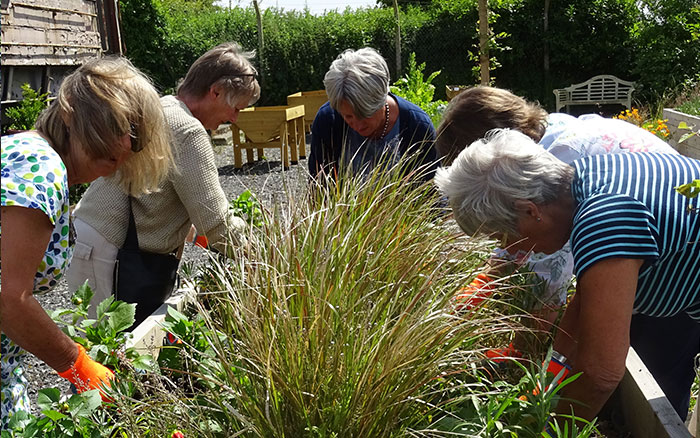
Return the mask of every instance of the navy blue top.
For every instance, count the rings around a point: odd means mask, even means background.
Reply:
[[[312,175],[316,175],[322,171],[333,176],[337,175],[339,165],[344,165],[341,158],[349,140],[354,132],[345,122],[341,115],[330,106],[327,101],[319,110],[312,125],[311,149],[308,161],[309,170]],[[390,93],[398,104],[399,109],[398,134],[395,138],[399,138],[398,149],[390,148],[392,153],[396,152],[403,156],[414,152],[418,153],[416,166],[426,165],[429,170],[424,173],[424,179],[432,178],[438,165],[437,154],[434,145],[436,134],[435,129],[428,115],[418,106],[402,98]]]
[[[685,311],[696,320],[700,320],[700,212],[688,210],[700,206],[699,198],[689,199],[677,193],[675,187],[700,178],[700,161],[681,156],[655,153],[628,153],[624,154],[596,155],[573,162],[576,172],[572,187],[572,194],[576,204],[571,239],[576,275],[580,277],[593,263],[610,258],[644,259],[640,272],[634,306],[636,312],[651,316],[666,317]]]

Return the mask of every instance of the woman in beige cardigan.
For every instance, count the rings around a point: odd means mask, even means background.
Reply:
[[[93,303],[98,303],[113,293],[115,264],[118,250],[124,245],[131,211],[136,225],[139,249],[158,254],[178,253],[192,225],[206,238],[213,249],[224,253],[229,242],[240,243],[243,239],[244,222],[229,211],[229,203],[220,184],[212,146],[207,130],[215,130],[221,123],[237,121],[239,111],[259,99],[260,88],[256,78],[256,71],[249,61],[254,53],[244,52],[237,43],[224,43],[208,51],[195,61],[177,90],[176,96],[163,96],[161,102],[172,137],[171,146],[177,167],[155,193],[130,199],[113,178],[101,178],[90,186],[75,210],[77,239],[74,259],[67,276],[69,287],[74,291],[87,280],[95,293]],[[138,297],[136,325],[159,305],[152,297]]]

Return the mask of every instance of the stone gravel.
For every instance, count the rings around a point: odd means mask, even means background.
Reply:
[[[287,169],[283,169],[279,149],[265,149],[263,160],[245,164],[245,153],[243,153],[244,165],[242,169],[235,169],[231,141],[230,131],[221,128],[214,134],[214,147],[221,186],[229,199],[234,199],[245,190],[250,190],[258,199],[264,207],[269,208],[276,204],[284,204],[290,190],[302,197],[308,184],[307,160],[300,157],[298,164],[293,164]],[[66,395],[70,394],[69,383],[60,377],[49,367],[29,353],[25,365],[25,376],[29,382],[29,390],[33,413],[39,413],[36,405],[37,391],[42,388],[51,387],[59,388]],[[68,290],[65,281],[61,281],[52,292],[36,297],[46,310],[71,307],[70,298],[72,292]],[[182,261],[200,263],[206,259],[205,250],[186,243]],[[310,146],[310,137],[307,135],[307,154]]]

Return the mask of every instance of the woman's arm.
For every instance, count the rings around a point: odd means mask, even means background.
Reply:
[[[639,272],[643,259],[612,258],[599,261],[586,270],[579,278],[575,297],[564,315],[561,328],[555,341],[555,349],[566,356],[571,362],[573,373],[583,372],[581,376],[563,389],[561,401],[557,407],[557,412],[570,415],[572,408],[577,416],[590,420],[597,415],[624,375],[626,358],[629,347],[629,330]],[[566,339],[567,334],[573,335],[573,343]]]
[[[61,331],[33,296],[33,282],[38,267],[42,260],[53,231],[53,227],[49,219],[42,210],[15,206],[3,206],[1,210],[2,218],[1,258],[2,268],[2,293],[0,293],[0,321],[2,321],[2,331],[19,346],[32,353],[55,370],[61,372],[70,368],[78,356],[78,350],[75,343]]]

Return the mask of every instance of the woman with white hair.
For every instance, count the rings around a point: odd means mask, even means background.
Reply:
[[[630,153],[589,156],[566,165],[524,134],[509,130],[496,130],[463,150],[449,168],[439,169],[435,179],[440,189],[448,197],[458,224],[468,234],[481,233],[497,235],[516,250],[553,253],[571,240],[577,284],[576,292],[563,317],[554,344],[555,350],[567,357],[573,373],[582,372],[582,376],[562,390],[562,400],[556,410],[589,419],[594,417],[621,380],[625,370],[625,360],[630,343],[630,321],[634,312],[661,319],[684,312],[700,323],[700,217],[695,210],[700,203],[698,199],[688,199],[676,192],[675,187],[700,177],[700,161],[677,155],[653,153]],[[660,353],[672,368],[690,352],[667,349]],[[685,374],[693,372],[691,363],[683,362],[683,374],[674,376],[688,394],[692,381],[686,383]],[[700,352],[700,345],[684,345],[694,355]],[[668,337],[683,338],[683,333],[667,333]]]
[[[433,143],[435,139],[435,130],[429,117],[420,107],[389,92],[389,71],[385,59],[375,50],[369,47],[356,50],[346,50],[332,63],[324,78],[324,83],[329,101],[320,108],[312,125],[311,151],[309,157],[309,171],[314,176],[323,173],[335,178],[342,168],[354,174],[363,174],[380,163],[395,163],[402,157],[416,154],[414,168],[422,167],[421,176],[426,180],[432,178],[437,164],[437,158]]]
[[[222,43],[203,54],[193,63],[174,95],[163,96],[160,100],[171,137],[170,147],[178,166],[158,188],[157,192],[136,197],[128,196],[118,185],[114,178],[103,178],[93,182],[75,209],[77,238],[76,253],[67,277],[69,287],[74,290],[87,280],[95,292],[94,301],[98,303],[114,293],[119,300],[137,304],[135,325],[140,323],[166,300],[175,286],[178,257],[192,224],[209,247],[226,254],[230,245],[244,242],[245,222],[230,210],[228,200],[220,184],[214,153],[207,130],[214,130],[223,122],[236,122],[240,110],[257,101],[260,91],[255,69],[251,63],[254,53],[245,51],[236,43]],[[170,262],[171,269],[163,279],[148,285],[144,279],[132,279],[134,284],[127,287],[114,279],[125,278],[119,272],[125,265],[120,258],[121,268],[115,267],[119,250],[132,242],[138,247],[139,256],[130,251],[123,256],[136,263],[142,251],[161,256]],[[94,318],[95,306],[91,306],[89,315]]]

